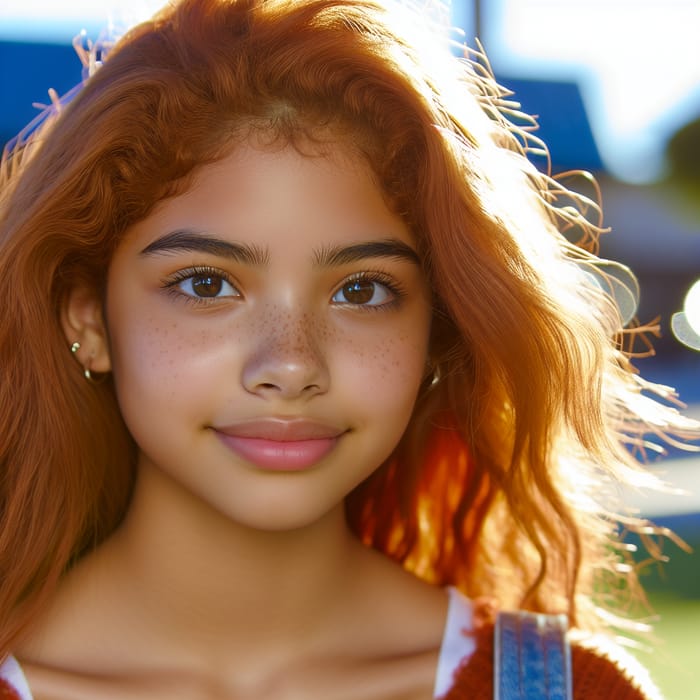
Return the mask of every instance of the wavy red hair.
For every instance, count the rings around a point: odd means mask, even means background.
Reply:
[[[393,458],[347,498],[348,520],[359,537],[430,581],[458,586],[471,595],[497,595],[503,604],[569,612],[581,624],[586,622],[597,569],[612,570],[610,547],[616,522],[594,497],[595,485],[613,477],[632,478],[639,471],[623,441],[638,440],[645,428],[633,405],[646,400],[662,425],[684,426],[676,413],[641,397],[640,387],[619,347],[620,321],[613,302],[584,272],[596,259],[571,243],[573,228],[586,240],[599,229],[570,207],[573,199],[527,161],[525,133],[502,117],[503,95],[479,64],[450,57],[443,41],[410,36],[412,22],[395,23],[391,12],[368,0],[182,0],[126,35],[71,103],[4,157],[0,198],[0,295],[6,305],[0,321],[0,466],[0,657],[28,624],[71,564],[115,530],[128,507],[136,450],[122,422],[111,382],[88,384],[71,356],[59,322],[67,295],[78,283],[102,292],[111,256],[124,233],[164,198],[185,191],[197,167],[219,159],[254,131],[303,149],[307,142],[339,141],[366,157],[388,201],[414,231],[435,296],[431,358],[440,381],[424,387],[408,429]]]

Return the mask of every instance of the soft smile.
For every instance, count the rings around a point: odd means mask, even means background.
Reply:
[[[230,449],[246,460],[261,468],[276,471],[299,471],[310,468],[332,451],[345,431],[328,425],[302,419],[257,419],[214,429],[220,440]]]

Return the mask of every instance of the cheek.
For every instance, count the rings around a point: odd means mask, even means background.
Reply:
[[[344,337],[334,378],[335,382],[342,384],[347,391],[357,391],[358,386],[363,388],[363,400],[371,399],[369,403],[373,413],[381,412],[387,420],[394,413],[403,416],[410,415],[421,383],[425,376],[428,347],[429,321],[417,316],[416,322],[409,327],[391,328],[360,336],[353,334]]]
[[[144,404],[150,400],[164,402],[174,399],[180,395],[189,393],[218,367],[222,353],[227,344],[221,329],[209,324],[187,324],[160,314],[122,313],[110,319],[110,336],[113,373],[118,394],[122,403],[138,402]]]
[[[426,355],[425,347],[415,342],[411,338],[398,336],[381,339],[377,339],[367,346],[351,339],[344,347],[349,351],[347,363],[353,370],[379,382],[393,382],[410,385],[421,378],[425,363]]]

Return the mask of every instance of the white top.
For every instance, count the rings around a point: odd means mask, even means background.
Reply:
[[[446,694],[452,688],[454,675],[463,661],[472,655],[476,646],[474,638],[470,633],[473,629],[473,609],[471,601],[462,594],[456,588],[450,587],[447,590],[449,594],[449,604],[445,627],[439,656],[433,696],[436,700]]]
[[[18,693],[22,700],[32,700],[32,696],[28,684],[20,667],[15,658],[9,655],[0,668],[0,677],[9,683]]]
[[[454,674],[462,662],[472,654],[475,648],[473,636],[468,634],[473,628],[473,610],[471,601],[454,588],[446,588],[449,596],[448,610],[439,657],[433,696],[436,700],[446,694],[452,686]],[[33,700],[27,681],[18,663],[13,656],[8,656],[0,667],[0,677],[12,686],[17,692],[21,700]]]

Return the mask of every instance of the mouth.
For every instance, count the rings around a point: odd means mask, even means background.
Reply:
[[[256,419],[229,426],[213,428],[218,437],[225,446],[242,458],[260,468],[272,471],[301,471],[313,467],[334,449],[345,431],[329,425],[302,419]]]

